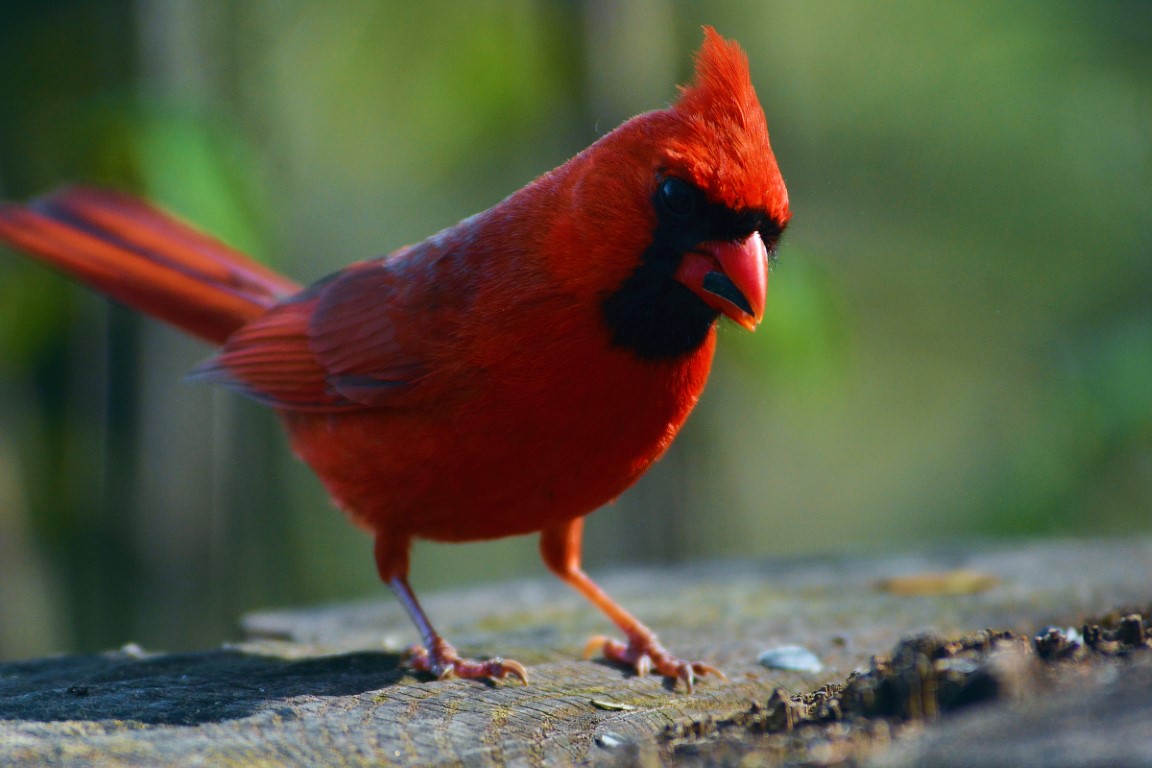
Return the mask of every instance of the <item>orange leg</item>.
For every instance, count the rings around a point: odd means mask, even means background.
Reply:
[[[527,684],[527,670],[519,662],[497,658],[481,661],[476,661],[460,657],[454,647],[440,636],[433,627],[407,580],[409,543],[406,539],[399,542],[379,535],[376,540],[375,554],[380,577],[392,590],[406,610],[421,635],[423,645],[410,647],[408,662],[412,668],[433,674],[439,679],[454,676],[469,679],[504,678],[511,674]]]
[[[714,674],[725,678],[719,670],[705,663],[684,661],[672,655],[659,644],[655,634],[610,597],[584,573],[580,566],[583,519],[578,518],[565,524],[545,529],[542,533],[540,547],[543,560],[550,570],[596,605],[624,632],[627,643],[601,636],[593,637],[587,646],[586,655],[600,649],[606,658],[632,666],[642,676],[653,670],[665,677],[683,680],[688,691],[692,692],[696,675]]]

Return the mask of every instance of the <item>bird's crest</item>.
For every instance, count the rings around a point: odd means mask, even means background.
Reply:
[[[738,43],[723,38],[712,27],[704,27],[705,39],[696,56],[695,80],[690,86],[681,86],[681,96],[670,110],[681,119],[684,130],[678,139],[671,142],[667,156],[675,170],[685,174],[714,200],[735,209],[757,209],[765,211],[782,224],[789,218],[787,193],[771,148],[764,113],[752,84],[747,57]]]

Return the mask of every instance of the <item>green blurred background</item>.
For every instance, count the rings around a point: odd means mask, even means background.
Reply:
[[[769,318],[755,336],[726,326],[709,390],[674,449],[634,490],[589,520],[586,551],[588,570],[706,558],[894,548],[988,536],[1126,534],[1152,529],[1152,3],[1135,2],[501,2],[11,0],[0,3],[0,198],[24,199],[71,179],[106,183],[143,193],[301,281],[418,239],[494,203],[631,115],[672,101],[707,22],[746,46],[796,212],[769,289]],[[212,646],[234,636],[237,616],[250,608],[379,595],[368,539],[333,512],[309,471],[291,458],[270,413],[233,395],[180,382],[209,349],[102,300],[13,253],[0,252],[0,658],[105,648],[131,641],[170,650]],[[485,544],[416,547],[413,580],[418,590],[542,574],[532,537]]]

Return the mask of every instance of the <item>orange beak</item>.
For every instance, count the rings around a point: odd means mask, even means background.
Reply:
[[[695,293],[708,305],[750,331],[754,330],[762,319],[765,307],[768,276],[768,262],[766,248],[758,232],[754,232],[742,241],[705,242],[685,255],[674,277]]]

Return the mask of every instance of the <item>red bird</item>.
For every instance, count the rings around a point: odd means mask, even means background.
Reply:
[[[419,670],[468,678],[528,677],[515,660],[465,660],[436,632],[407,581],[411,540],[470,541],[541,532],[540,551],[548,568],[599,607],[623,631],[626,641],[594,639],[607,658],[692,684],[696,675],[719,672],[705,663],[679,660],[659,645],[656,635],[604,593],[580,568],[583,517],[625,491],[666,450],[695,404],[710,372],[720,314],[752,331],[763,315],[769,260],[790,217],[788,200],[742,49],[706,27],[694,81],[671,107],[634,117],[567,162],[494,206],[417,244],[346,268],[304,288],[141,201],[113,192],[71,187],[26,205],[0,205],[0,238],[122,302],[222,347],[192,378],[218,383],[267,404],[280,415],[296,453],[309,464],[350,519],[374,535],[376,568],[411,616],[423,639],[410,661]]]

